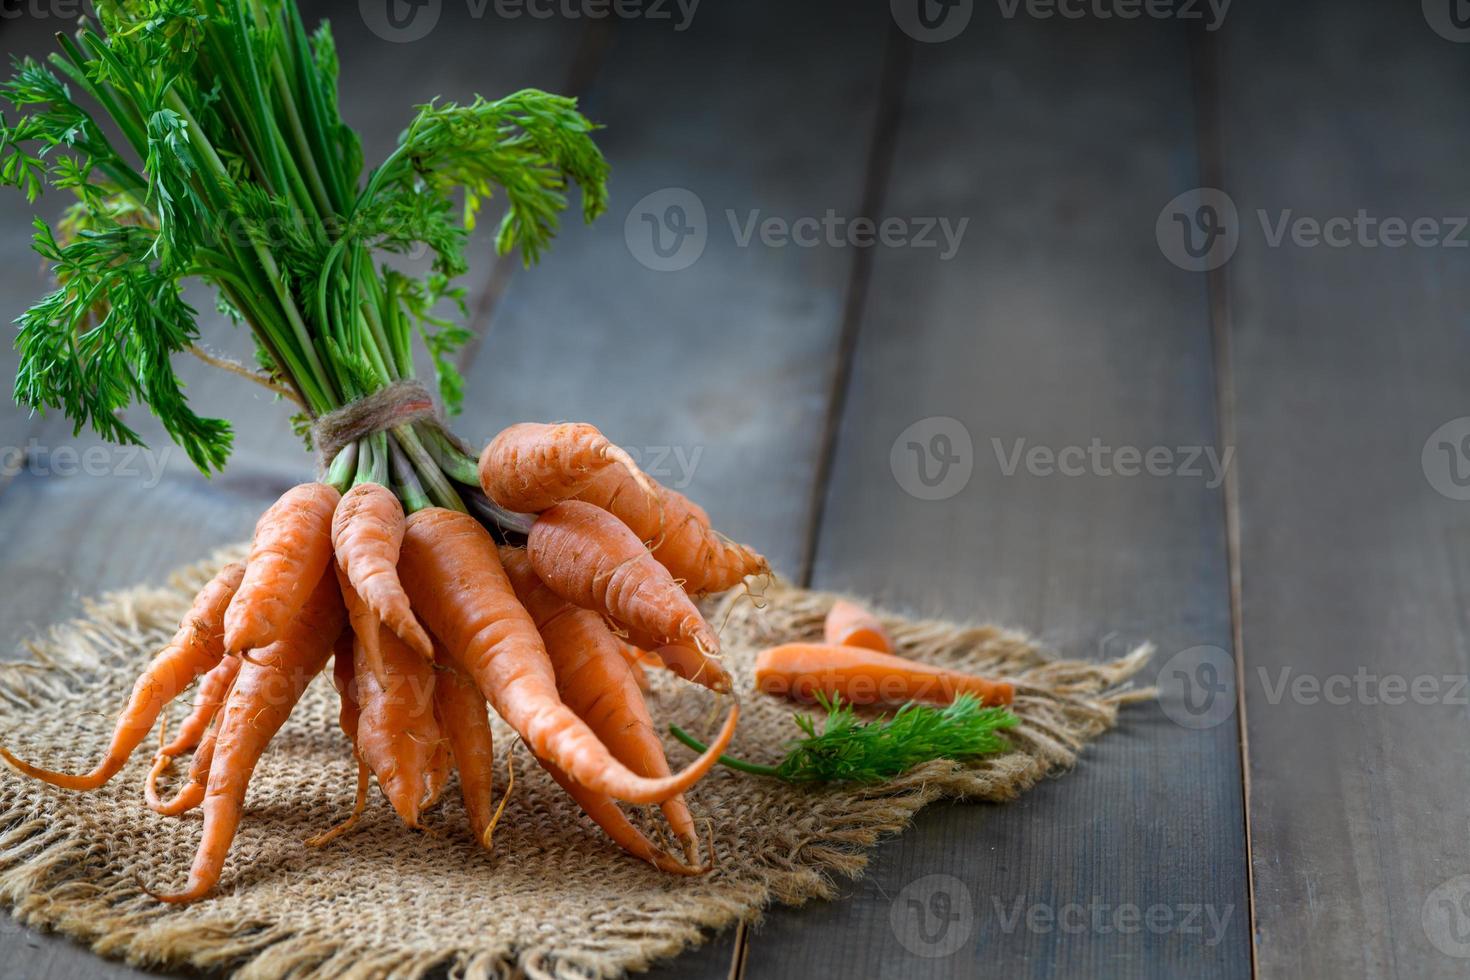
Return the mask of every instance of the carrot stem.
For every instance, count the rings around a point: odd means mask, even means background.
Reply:
[[[777,767],[752,763],[723,754],[718,757],[719,763],[729,768],[755,775],[784,779]],[[669,733],[688,747],[701,754],[707,750],[707,746],[675,724],[669,724]]]

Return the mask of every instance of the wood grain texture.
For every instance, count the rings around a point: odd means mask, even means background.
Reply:
[[[458,431],[477,445],[516,420],[586,419],[637,455],[655,477],[691,495],[707,508],[721,530],[760,549],[789,575],[799,559],[851,260],[850,250],[743,245],[733,228],[769,218],[851,213],[858,205],[887,20],[882,10],[763,2],[701,7],[686,31],[662,22],[621,21],[583,101],[585,112],[607,127],[598,138],[612,165],[610,213],[589,228],[567,223],[555,248],[538,267],[516,275],[469,377],[467,404]],[[703,253],[683,270],[655,271],[637,261],[633,248],[648,256],[651,232],[641,214],[663,219],[667,198],[628,217],[647,194],[680,187],[697,197],[705,212]]]
[[[1433,219],[1435,242],[1466,216],[1464,162],[1470,152],[1470,122],[1451,96],[1470,85],[1466,48],[1431,31],[1418,4],[1401,7],[1313,3],[1269,11],[1241,7],[1222,34],[1220,60],[1225,183],[1241,216],[1240,247],[1226,267],[1239,432],[1243,640],[1261,975],[1266,976],[1464,977],[1469,950],[1456,943],[1470,925],[1463,912],[1470,862],[1464,682],[1470,634],[1465,611],[1470,597],[1470,504],[1436,490],[1455,491],[1447,451],[1462,475],[1468,464],[1458,432],[1430,438],[1442,424],[1468,415],[1466,372],[1470,359],[1470,236],[1460,229],[1456,245],[1388,245],[1380,225],[1361,233],[1347,226],[1344,246],[1272,244],[1265,228],[1289,219]]]
[[[938,249],[880,248],[874,260],[816,556],[814,585],[857,592],[911,612],[998,621],[1031,630],[1066,656],[1100,657],[1152,638],[1163,660],[1186,647],[1232,645],[1222,492],[1199,476],[1107,475],[1083,459],[1081,476],[1010,466],[1010,455],[1039,447],[1215,447],[1216,433],[1211,335],[1204,281],[1170,266],[1154,241],[1154,221],[1164,201],[1199,182],[1186,34],[1176,23],[1007,20],[978,6],[967,32],[944,45],[915,45],[884,216],[971,220],[958,254],[943,262]],[[1127,709],[1118,729],[1087,749],[1077,770],[1009,805],[942,805],[926,810],[903,836],[880,847],[869,874],[839,902],[771,913],[749,943],[749,977],[874,976],[1247,976],[1250,966],[1240,761],[1233,721],[1202,731],[1185,730],[1151,704]],[[907,438],[918,442],[931,478],[941,474],[937,449],[972,463],[969,480],[948,499],[927,500]],[[936,415],[955,419],[974,447],[935,444],[904,429]]]

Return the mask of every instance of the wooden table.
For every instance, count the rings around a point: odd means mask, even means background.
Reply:
[[[482,255],[471,284],[477,341],[464,356],[471,395],[459,431],[476,441],[521,418],[592,419],[705,504],[723,528],[767,552],[784,575],[925,614],[992,619],[1030,629],[1067,657],[1105,657],[1152,638],[1166,703],[1135,708],[1068,773],[1009,805],[938,805],[877,851],[868,874],[835,902],[770,911],[762,925],[725,934],[655,972],[688,977],[963,976],[1461,976],[1470,926],[1470,751],[1463,685],[1470,646],[1466,423],[1437,429],[1470,413],[1470,269],[1467,264],[1470,50],[1414,5],[1239,3],[1217,29],[1183,18],[1032,17],[1027,5],[960,3],[969,25],[943,44],[883,4],[704,1],[684,30],[672,19],[502,18],[496,7],[447,1],[427,38],[400,44],[372,33],[351,3],[332,13],[343,52],[346,114],[379,160],[416,101],[533,86],[580,92],[613,165],[613,210],[591,229],[570,224],[543,265],[527,273]],[[286,410],[234,379],[184,363],[198,405],[240,422],[231,470],[207,484],[144,418],[156,454],[139,461],[99,449],[80,476],[62,447],[97,445],[59,419],[0,412],[0,444],[27,452],[0,488],[0,640],[8,650],[33,630],[78,612],[82,596],[148,579],[248,533],[258,511],[306,472],[306,455],[283,435]],[[948,955],[890,924],[890,911],[937,873],[956,877],[974,909]],[[6,976],[115,978],[133,972],[5,920],[0,945]],[[10,317],[43,289],[17,195],[1,197],[0,277]],[[62,22],[32,13],[6,21],[0,47],[40,55]],[[1239,239],[1227,263],[1185,253],[1184,229]],[[855,248],[851,219],[894,218],[887,244]],[[1418,241],[1391,246],[1388,218],[1430,219]],[[247,343],[210,317],[208,343],[240,356]],[[1219,200],[1172,199],[1204,186],[1228,191],[1234,220]],[[686,242],[671,203],[704,208]],[[969,223],[953,249],[939,219]],[[1334,236],[1315,244],[1307,218]]]

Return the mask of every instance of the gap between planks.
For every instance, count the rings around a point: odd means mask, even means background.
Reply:
[[[808,510],[807,529],[798,570],[798,583],[805,588],[810,586],[846,402],[861,322],[870,280],[874,249],[855,249],[843,307],[839,337]],[[884,208],[901,119],[905,92],[912,56],[912,41],[893,23],[889,25],[883,52],[874,125],[865,165],[864,185],[859,214],[875,219]],[[744,921],[738,923],[728,980],[745,980],[751,936],[751,925]]]
[[[1249,953],[1252,979],[1259,976],[1256,918],[1257,913],[1250,800],[1249,732],[1246,714],[1243,640],[1240,508],[1237,462],[1226,470],[1221,495],[1225,528],[1232,646],[1236,677],[1236,712],[1242,788],[1242,821],[1244,836]],[[1191,25],[1189,32],[1190,65],[1193,79],[1198,155],[1202,186],[1224,189],[1224,148],[1221,123],[1219,35]],[[1228,262],[1206,273],[1206,292],[1213,353],[1217,439],[1221,453],[1237,444],[1235,389],[1231,354]]]

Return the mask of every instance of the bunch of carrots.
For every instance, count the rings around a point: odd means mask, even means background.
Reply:
[[[293,0],[99,0],[45,62],[22,58],[0,92],[0,181],[34,200],[49,190],[74,199],[58,222],[35,221],[34,247],[51,268],[56,287],[18,317],[16,400],[38,412],[54,410],[118,443],[141,443],[124,410],[141,404],[205,474],[224,468],[232,446],[230,421],[197,415],[172,360],[187,352],[263,387],[298,410],[293,422],[320,456],[319,480],[292,488],[260,518],[246,562],[227,567],[199,593],[178,632],[139,677],[102,761],[83,776],[50,771],[0,752],[19,771],[72,790],[96,789],[118,773],[173,700],[198,682],[192,712],[158,751],[145,782],[147,804],[163,815],[203,809],[203,838],[185,888],[164,901],[198,900],[216,886],[241,818],[249,780],[267,745],[328,660],[341,700],[340,725],[360,765],[354,815],[315,839],[323,844],[352,826],[374,777],[404,824],[417,827],[456,769],[473,833],[489,848],[496,819],[489,710],[494,710],[583,809],[625,850],[673,874],[707,870],[684,793],[712,767],[739,718],[717,636],[694,602],[768,570],[759,553],[721,537],[698,505],[657,483],[590,424],[512,425],[475,455],[446,428],[464,397],[453,354],[471,335],[458,321],[469,236],[483,201],[499,193],[505,202],[496,246],[534,263],[554,238],[574,184],[588,222],[606,210],[608,167],[575,100],[529,89],[495,100],[420,105],[384,161],[366,172],[360,142],[338,109],[338,56],[327,24],[309,33]],[[973,689],[902,662],[851,663],[870,652],[848,647],[837,662],[794,648],[763,658],[761,688],[804,696],[855,690],[854,679],[887,677],[871,694],[906,699]],[[672,773],[639,687],[646,662],[731,699],[728,716],[711,745],[683,771]],[[214,289],[223,319],[249,328],[255,364],[236,363],[206,351],[184,289],[195,280]],[[658,804],[678,845],[648,839],[617,804]],[[439,405],[414,381],[416,338],[433,362]],[[415,278],[379,258],[427,248],[430,269]],[[176,762],[192,751],[189,770],[168,793],[162,786]],[[420,393],[394,410],[366,411],[401,391]]]
[[[456,768],[473,832],[488,849],[495,820],[488,702],[581,808],[627,851],[672,874],[696,874],[708,868],[684,793],[714,765],[736,729],[736,702],[711,747],[684,770],[672,774],[631,664],[646,657],[713,691],[731,693],[730,677],[718,660],[719,642],[692,597],[730,588],[767,567],[758,553],[719,537],[700,508],[654,482],[592,426],[523,424],[508,429],[487,446],[480,460],[483,489],[500,506],[529,517],[524,544],[500,543],[469,514],[429,506],[406,517],[398,498],[380,483],[307,483],[291,489],[261,517],[246,562],[229,564],[199,593],[175,637],[138,678],[103,761],[83,776],[48,771],[0,751],[21,772],[68,789],[95,789],[118,773],[170,703],[198,680],[198,697],[172,741],[160,746],[145,786],[148,806],[168,816],[203,807],[203,838],[184,891],[156,897],[169,902],[194,901],[214,889],[241,818],[248,781],[266,746],[328,659],[341,700],[340,724],[359,761],[359,797],[349,822],[315,839],[322,844],[346,830],[364,806],[370,772],[405,825],[417,828]],[[675,854],[637,829],[617,805],[658,804],[683,853]],[[170,799],[161,797],[156,782],[176,758],[193,749],[189,774]],[[640,539],[624,515],[647,519]]]

